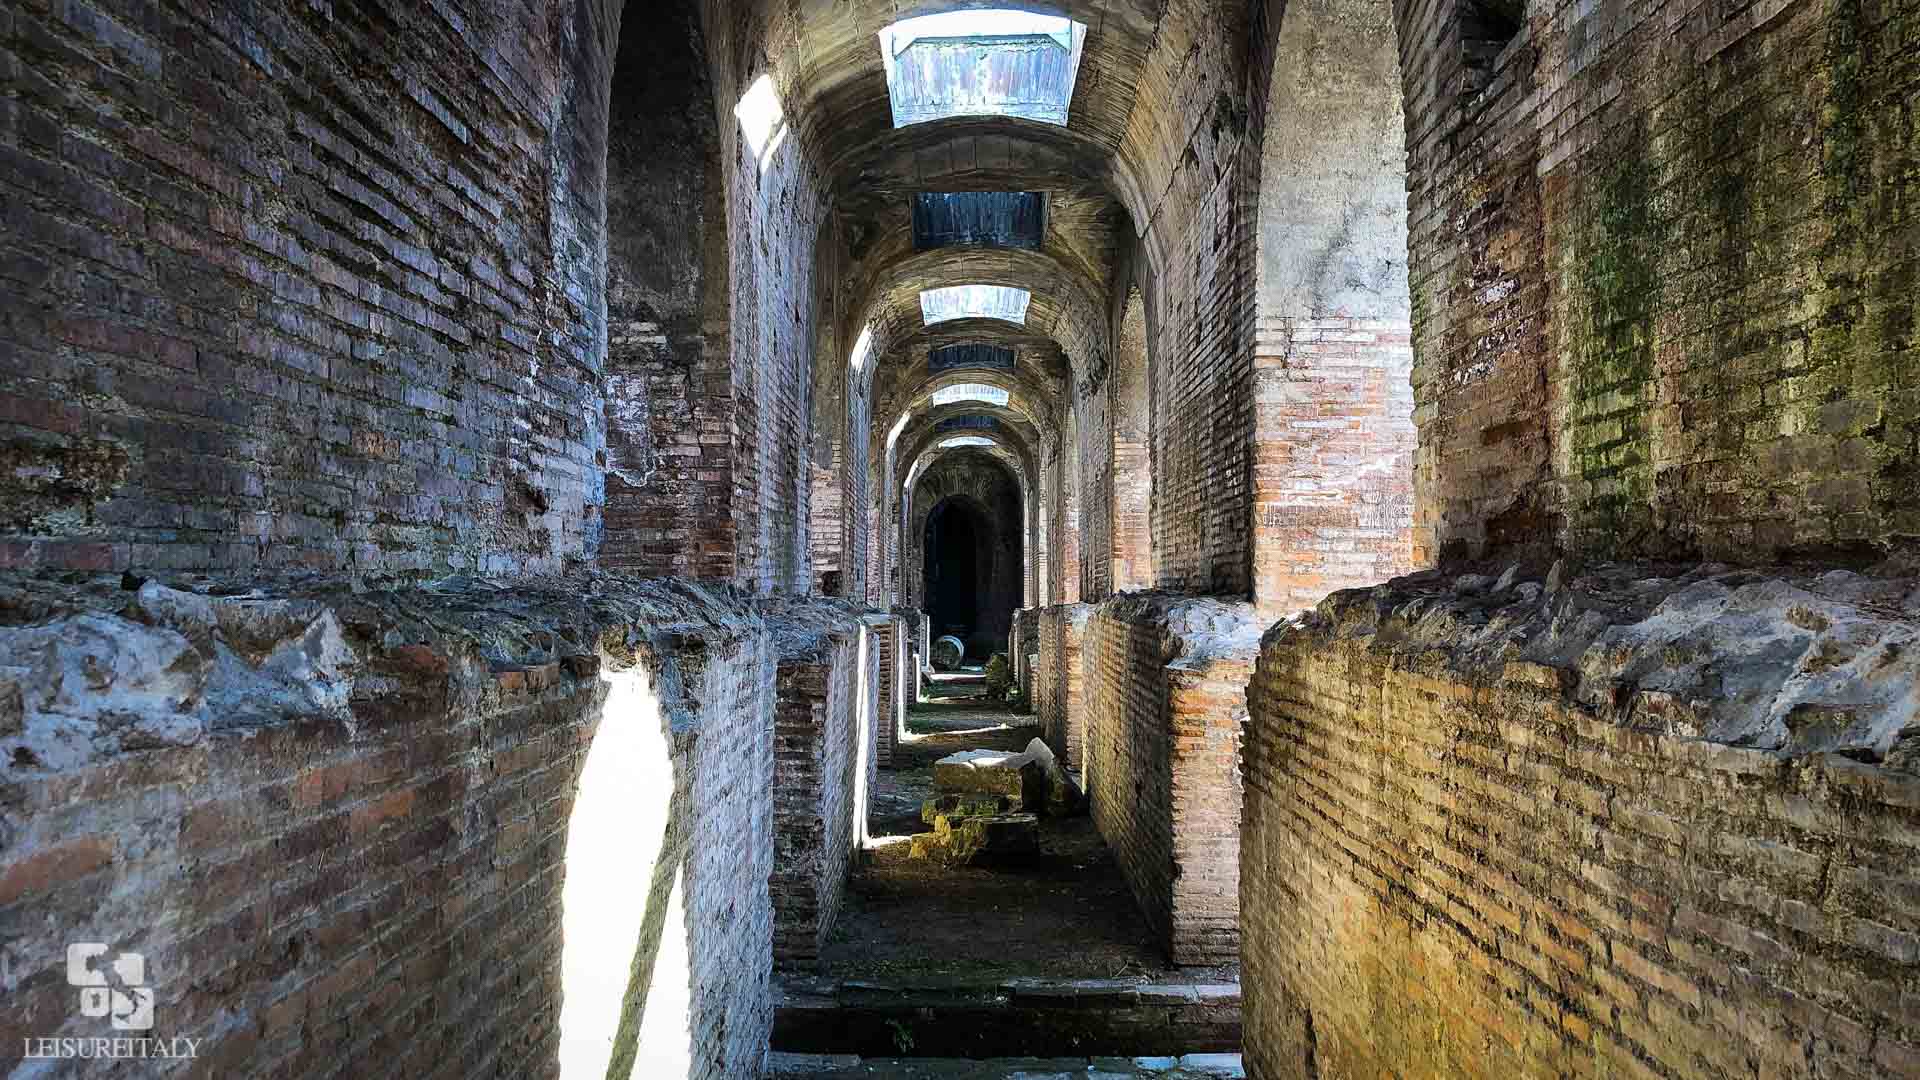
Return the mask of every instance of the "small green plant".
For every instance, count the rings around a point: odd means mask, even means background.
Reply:
[[[985,687],[989,697],[998,700],[1006,700],[1014,686],[1010,665],[1006,654],[997,652],[992,655],[985,668]]]
[[[905,1056],[911,1053],[915,1045],[915,1041],[910,1028],[901,1021],[890,1019],[886,1022],[892,1030],[892,1040],[899,1054]]]

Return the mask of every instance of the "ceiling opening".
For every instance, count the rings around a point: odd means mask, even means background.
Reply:
[[[937,431],[990,430],[997,430],[998,422],[992,417],[982,414],[972,414],[962,416],[950,417],[940,421],[935,426]]]
[[[1009,401],[1009,392],[1002,388],[984,384],[967,383],[944,387],[934,391],[931,399],[933,406],[940,406],[962,401],[976,401],[1004,407]]]
[[[962,343],[930,349],[928,357],[928,367],[930,374],[956,368],[969,367],[1011,371],[1015,368],[1016,352],[1012,349],[980,343]]]
[[[912,216],[915,249],[921,251],[959,245],[993,246],[1039,250],[1044,236],[1044,202],[1039,192],[956,192],[915,194],[913,201]]]
[[[988,447],[996,445],[993,439],[974,435],[963,435],[946,439],[938,444],[939,448],[982,447]]]
[[[946,12],[897,21],[879,33],[895,128],[955,116],[984,115],[1016,117],[1065,126],[1086,31],[1084,24],[1059,16],[1007,10],[968,10]]]
[[[1030,298],[1029,291],[1017,287],[985,285],[961,285],[924,290],[920,294],[924,322],[928,325],[944,321],[965,318],[993,318],[1024,325]]]

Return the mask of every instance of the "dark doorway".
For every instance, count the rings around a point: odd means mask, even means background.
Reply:
[[[924,547],[928,613],[935,636],[951,634],[968,643],[980,629],[981,599],[988,592],[986,576],[991,570],[990,554],[982,550],[984,540],[991,531],[977,510],[963,499],[947,498],[937,505],[928,517]]]

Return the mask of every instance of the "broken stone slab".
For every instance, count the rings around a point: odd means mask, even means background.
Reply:
[[[933,825],[940,816],[958,818],[1004,814],[1016,810],[1013,801],[1004,796],[977,794],[948,794],[923,801],[921,816],[923,823]]]
[[[1026,748],[1023,754],[1041,765],[1047,778],[1046,811],[1053,816],[1064,816],[1085,811],[1084,792],[1057,759],[1050,747],[1042,739],[1035,737]]]
[[[1023,811],[1038,811],[1046,802],[1048,781],[1044,766],[1027,754],[993,750],[970,750],[953,753],[935,762],[933,779],[936,789],[944,793],[976,793],[1002,796],[1014,801]]]
[[[1023,859],[1039,854],[1037,816],[1027,813],[955,818],[944,815],[936,817],[934,833],[915,834],[910,843],[909,858],[932,858],[949,866],[969,865],[976,862]]]

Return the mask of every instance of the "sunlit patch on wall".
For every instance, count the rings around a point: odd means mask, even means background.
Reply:
[[[897,21],[879,33],[896,128],[953,116],[981,115],[1010,116],[1065,126],[1087,27],[1065,17],[1010,10],[966,10],[940,13]]]
[[[1024,325],[1030,299],[1029,291],[1017,287],[985,285],[963,285],[924,290],[920,295],[924,321],[927,325],[960,318],[993,318]]]
[[[755,159],[764,170],[786,139],[789,129],[778,94],[770,74],[763,74],[752,84],[736,106],[735,112]]]
[[[864,326],[855,343],[850,360],[851,366],[857,374],[864,371],[871,359],[872,347],[872,329],[870,324]]]

